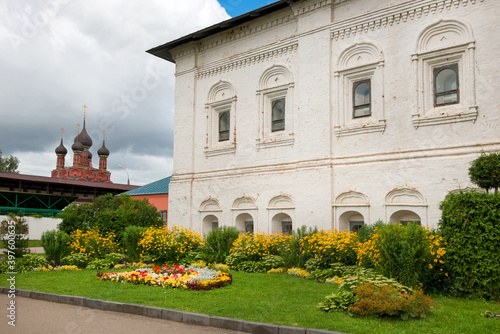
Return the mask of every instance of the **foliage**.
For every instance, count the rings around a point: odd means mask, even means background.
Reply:
[[[20,162],[18,158],[11,155],[8,157],[2,157],[2,152],[0,149],[0,172],[12,173],[17,174],[19,173],[18,169],[19,165]]]
[[[89,261],[89,257],[84,253],[75,253],[67,256],[62,259],[63,264],[69,265],[71,266],[75,266],[79,268],[86,268],[87,265]]]
[[[239,231],[234,227],[227,226],[223,226],[216,229],[214,229],[207,235],[206,240],[206,246],[202,249],[206,259],[210,262],[224,262],[229,253],[233,243],[239,236]]]
[[[71,239],[70,246],[71,254],[76,253],[85,253],[90,258],[103,258],[107,254],[119,251],[118,245],[115,241],[115,235],[112,231],[105,234],[101,234],[98,228],[94,227],[92,230],[86,231],[77,230],[71,233],[70,237]]]
[[[430,310],[434,303],[431,298],[423,294],[421,290],[416,291],[412,294],[402,293],[397,289],[390,285],[381,285],[377,286],[370,283],[365,283],[355,288],[353,291],[358,300],[350,307],[350,311],[355,314],[363,315],[395,316],[400,317],[404,320],[411,318],[425,318],[427,314]]]
[[[47,260],[44,255],[31,254],[27,254],[22,257],[24,264],[24,265],[32,270],[33,268],[45,266],[47,264],[48,264]]]
[[[312,228],[310,227],[308,228],[304,225],[292,232],[292,236],[288,244],[280,250],[280,255],[284,262],[284,266],[288,268],[296,266],[299,267],[303,267],[308,260],[313,257],[313,254],[309,253],[302,252],[301,245],[301,241],[304,237],[318,233],[318,229],[316,227]]]
[[[145,227],[155,226],[158,227],[163,226],[163,222],[157,209],[146,200],[137,200],[128,195],[115,196],[108,194],[96,198],[93,203],[74,204],[68,205],[61,214],[62,220],[59,229],[69,234],[77,230],[88,230],[97,228],[104,233],[109,232],[115,233],[118,241],[122,240],[124,231],[126,227],[131,225]]]
[[[500,154],[496,153],[486,154],[483,152],[480,157],[479,157],[472,162],[469,171],[469,175],[472,182],[481,188],[485,189],[487,191],[494,189],[496,194],[500,185]]]
[[[20,258],[25,254],[29,253],[29,240],[26,236],[28,233],[29,228],[25,218],[21,216],[16,216],[10,213],[8,220],[2,221],[0,228],[0,235],[3,244],[3,248],[7,249],[9,255],[12,255],[16,258]]]
[[[280,255],[280,251],[288,247],[292,236],[286,236],[282,234],[272,234],[268,235],[261,232],[255,234],[248,232],[248,233],[239,235],[239,236],[233,243],[230,253],[238,253],[248,261],[261,261],[265,255]]]
[[[63,257],[69,255],[70,251],[69,245],[70,241],[70,236],[66,232],[62,231],[50,230],[42,233],[41,240],[42,246],[47,257],[50,262],[55,263],[61,263]]]
[[[360,228],[358,232],[358,237],[360,242],[365,242],[375,233],[377,229],[384,225],[383,221],[382,220],[378,220],[375,224],[363,224]]]
[[[123,235],[122,241],[124,250],[129,258],[133,261],[139,261],[142,250],[139,246],[139,243],[142,238],[142,234],[148,229],[145,227],[130,225],[125,228]]]
[[[413,287],[419,285],[429,287],[440,288],[438,282],[448,273],[443,269],[445,264],[444,257],[446,252],[444,239],[435,233],[415,224],[409,224],[405,226],[398,224],[385,224],[378,227],[365,242],[358,245],[358,264],[367,267],[373,267],[381,274],[387,277],[395,279],[402,284]]]
[[[26,254],[21,257],[17,258],[13,261],[6,261],[0,262],[0,273],[11,273],[13,272],[18,273],[22,273],[26,272],[31,271],[36,267],[47,265],[47,261],[43,255]]]
[[[446,256],[447,266],[449,271],[452,287],[457,294],[471,295],[500,300],[500,264],[498,247],[500,243],[500,194],[490,194],[471,191],[473,192],[449,193],[441,204],[442,218],[439,224],[443,238],[447,241]]]
[[[355,295],[352,291],[346,291],[342,291],[336,292],[330,295],[326,296],[324,301],[319,303],[317,307],[321,310],[326,312],[341,311],[348,311],[350,307],[357,299]]]
[[[104,258],[105,259],[100,259],[96,258],[96,259],[91,260],[86,267],[86,269],[97,270],[105,269],[109,269],[113,268],[114,264],[114,263],[112,260]]]
[[[126,258],[125,254],[117,253],[109,253],[111,254],[106,254],[104,258],[105,259],[112,262],[114,264],[120,263],[121,262],[125,262],[125,258]]]
[[[306,258],[310,258],[314,257],[317,260],[316,264],[318,268],[328,268],[331,263],[336,262],[340,262],[346,265],[351,265],[356,264],[357,257],[356,250],[358,242],[358,237],[356,233],[342,231],[332,230],[330,231],[322,231],[309,235],[303,237],[300,241],[302,253]]]
[[[192,251],[199,250],[204,244],[203,237],[197,233],[180,226],[172,226],[174,227],[166,228],[150,227],[147,231],[143,233],[143,237],[139,243],[139,247],[142,247],[142,255],[151,255],[153,262],[168,263],[180,263]]]
[[[262,259],[262,263],[266,271],[271,269],[274,268],[278,268],[283,266],[284,264],[283,258],[281,256],[268,254],[269,255],[265,255]]]

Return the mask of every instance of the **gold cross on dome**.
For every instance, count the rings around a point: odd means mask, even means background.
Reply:
[[[84,108],[84,120],[86,115],[86,109],[89,107],[84,104],[82,107]]]

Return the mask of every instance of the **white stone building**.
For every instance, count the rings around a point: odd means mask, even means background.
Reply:
[[[397,222],[418,221],[424,226],[436,227],[441,215],[439,204],[450,191],[471,186],[468,175],[469,163],[482,152],[500,151],[500,94],[496,93],[500,69],[496,56],[500,54],[500,35],[495,27],[500,16],[500,0],[282,0],[147,51],[176,64],[174,159],[173,175],[170,185],[169,221],[205,233],[220,225],[235,226],[242,231],[251,230],[272,233],[306,225],[326,229],[355,230],[357,225],[381,220]]]

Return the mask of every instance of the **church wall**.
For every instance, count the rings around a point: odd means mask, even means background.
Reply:
[[[354,0],[342,1],[305,1],[247,24],[237,36],[228,39],[226,32],[202,39],[200,51],[195,52],[192,44],[186,45],[176,60],[177,68],[174,155],[174,173],[170,188],[169,220],[206,234],[214,219],[221,225],[235,225],[252,216],[255,220],[255,231],[274,232],[273,213],[268,207],[272,197],[287,193],[294,202],[294,208],[284,208],[282,213],[291,215],[294,229],[304,224],[321,228],[349,228],[349,221],[414,220],[418,217],[424,226],[436,227],[440,217],[439,204],[449,191],[470,186],[467,170],[470,163],[482,150],[489,152],[500,150],[498,136],[500,96],[493,92],[494,80],[500,73],[494,57],[500,50],[493,27],[500,7],[497,3],[485,1],[390,1],[391,7],[381,1]],[[439,58],[445,63],[448,54],[459,63],[460,103],[436,108],[429,102],[432,62]],[[372,116],[352,119],[352,83],[370,77]],[[283,93],[286,98],[286,132],[274,135],[266,126],[266,103]],[[216,116],[225,109],[230,110],[230,140],[218,142]],[[461,30],[462,36],[447,33],[425,42],[423,32],[444,24],[451,26],[447,31]],[[232,209],[233,202],[244,195],[254,199],[256,208]],[[219,46],[209,47],[218,41],[222,41]]]

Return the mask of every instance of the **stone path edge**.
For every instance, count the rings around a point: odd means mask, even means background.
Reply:
[[[237,319],[200,314],[136,304],[123,303],[93,299],[82,297],[47,293],[27,290],[15,289],[16,296],[85,307],[95,309],[125,313],[185,323],[189,324],[214,327],[256,334],[346,334],[340,332],[314,329],[310,329],[295,327],[253,322]],[[8,294],[11,289],[4,287],[0,287],[0,293]]]

